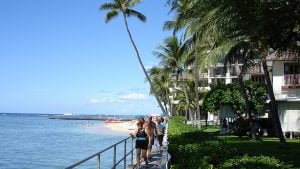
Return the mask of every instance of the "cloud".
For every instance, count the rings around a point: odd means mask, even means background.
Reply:
[[[111,103],[124,102],[124,101],[112,98],[113,97],[104,97],[99,99],[97,98],[91,98],[89,101],[89,103],[93,104],[104,103]]]
[[[109,103],[121,103],[133,101],[139,101],[148,100],[149,98],[149,96],[143,93],[138,93],[134,92],[130,93],[119,92],[119,93],[112,94],[114,93],[107,94],[104,96],[93,97],[89,99],[89,103],[92,104]]]
[[[148,98],[149,97],[145,94],[141,93],[131,93],[127,94],[124,94],[119,96],[118,98],[122,100],[147,100]]]
[[[101,101],[95,98],[91,98],[89,101],[90,103],[95,104],[99,103]]]

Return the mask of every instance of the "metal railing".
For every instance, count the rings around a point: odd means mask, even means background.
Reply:
[[[284,84],[283,82],[284,86],[300,86],[300,74],[287,74],[286,75],[285,74],[283,78]]]
[[[134,149],[133,144],[133,138],[129,137],[126,138],[106,148],[101,151],[94,154],[76,163],[71,165],[64,169],[72,169],[94,158],[96,158],[97,162],[97,169],[100,169],[101,167],[101,154],[111,149],[113,149],[113,160],[112,169],[115,169],[123,160],[124,169],[126,169],[127,165],[127,156],[131,155],[131,164],[133,164],[133,153]],[[117,161],[117,145],[121,144],[124,143],[124,153],[122,158]],[[127,152],[127,140],[131,140],[131,150]]]
[[[168,140],[168,124],[166,124],[166,126],[164,136],[164,142],[163,140],[164,147],[163,145],[164,149],[162,154],[162,158],[161,165],[162,163],[161,168],[162,169],[169,169],[171,164],[170,165],[171,160],[171,156],[168,152],[168,143],[169,145]]]

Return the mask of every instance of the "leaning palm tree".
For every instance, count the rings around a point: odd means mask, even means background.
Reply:
[[[150,85],[151,91],[153,92],[156,99],[161,109],[164,114],[168,114],[167,113],[164,109],[153,87],[153,85],[149,76],[144,66],[140,56],[139,52],[135,43],[132,36],[131,32],[130,32],[127,20],[128,17],[133,16],[137,17],[140,21],[144,22],[146,21],[146,17],[141,13],[137,11],[132,9],[134,6],[141,2],[141,0],[111,0],[113,1],[109,3],[105,3],[101,5],[100,10],[109,10],[106,15],[105,18],[105,22],[107,23],[117,16],[121,13],[123,16],[124,21],[126,29],[137,56],[140,65]]]
[[[171,37],[166,38],[163,43],[158,46],[158,50],[153,52],[153,54],[157,56],[160,60],[161,58],[160,64],[161,66],[171,70],[171,71],[175,76],[176,79],[175,84],[175,89],[179,86],[184,90],[186,103],[188,105],[190,105],[188,95],[186,91],[186,82],[182,81],[179,82],[180,78],[185,70],[185,65],[187,54],[187,52],[186,43],[184,43],[175,36],[171,36]],[[187,116],[187,111],[190,115],[191,114],[191,110],[188,106],[184,106],[186,109],[186,114]],[[191,119],[194,116],[190,116]]]
[[[153,88],[158,92],[156,93],[162,102],[166,111],[172,112],[172,106],[171,101],[169,97],[171,94],[169,89],[172,85],[174,83],[172,77],[172,73],[170,70],[170,69],[163,67],[153,67],[149,70],[149,74],[153,84]]]

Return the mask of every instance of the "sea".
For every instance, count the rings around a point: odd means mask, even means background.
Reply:
[[[90,120],[67,120],[49,119],[49,115],[40,114],[0,113],[0,169],[63,169],[91,155],[96,153],[129,136],[129,132],[121,132],[113,131],[105,127],[105,123],[102,121]],[[113,149],[101,155],[101,169],[111,168],[113,161]],[[96,158],[77,168],[97,168],[97,161]],[[117,159],[121,158],[124,149],[124,145],[119,145],[117,148]],[[128,146],[131,145],[127,143],[127,150]],[[117,168],[123,168],[121,166]]]

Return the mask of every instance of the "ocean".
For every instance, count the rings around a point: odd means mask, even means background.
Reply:
[[[0,113],[0,169],[62,169],[91,155],[129,136],[129,133],[112,131],[106,128],[104,121],[86,120],[59,120],[49,119],[47,115],[33,114],[20,114]],[[110,168],[112,163],[112,150],[101,157],[101,168]],[[90,162],[80,168],[96,168],[97,164],[96,159],[92,159]],[[122,154],[122,151],[117,151],[118,155]],[[122,146],[117,149],[123,149]]]

